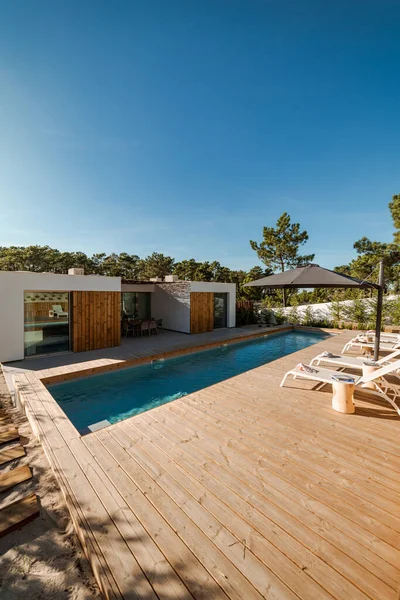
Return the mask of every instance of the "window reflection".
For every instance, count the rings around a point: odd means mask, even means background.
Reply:
[[[70,311],[69,292],[30,292],[28,291],[24,293],[24,340],[25,356],[33,356],[65,351],[69,351],[69,333]]]

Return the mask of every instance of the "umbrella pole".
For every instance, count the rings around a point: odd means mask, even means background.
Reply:
[[[374,359],[375,361],[379,359],[380,336],[381,332],[382,314],[383,303],[384,283],[384,261],[382,260],[379,264],[379,278],[378,285],[379,283],[378,294],[376,321],[375,341],[374,352]]]

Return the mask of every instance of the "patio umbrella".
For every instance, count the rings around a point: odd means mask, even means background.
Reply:
[[[244,287],[264,287],[270,289],[318,288],[357,288],[361,289],[370,288],[374,288],[378,290],[378,298],[375,345],[375,360],[377,360],[379,355],[379,346],[382,314],[383,292],[384,287],[383,270],[383,262],[380,262],[379,284],[375,284],[326,269],[315,264],[310,264],[304,267],[300,267],[247,283]]]

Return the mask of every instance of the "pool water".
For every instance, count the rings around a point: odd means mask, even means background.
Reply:
[[[314,344],[331,336],[322,332],[291,331],[284,333],[269,335],[260,339],[226,345],[218,348],[144,365],[87,377],[49,386],[50,392],[78,430],[83,433],[88,432],[88,426],[104,420],[114,423],[174,400],[237,375]]]

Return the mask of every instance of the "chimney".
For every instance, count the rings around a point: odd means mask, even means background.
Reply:
[[[166,275],[164,279],[165,282],[177,282],[179,281],[179,277],[176,275]]]
[[[84,269],[82,268],[72,268],[68,269],[68,275],[79,275],[83,276],[84,274]]]

